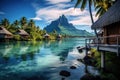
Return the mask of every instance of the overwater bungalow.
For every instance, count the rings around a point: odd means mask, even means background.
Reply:
[[[13,38],[13,37],[12,33],[7,30],[7,29],[2,26],[0,26],[0,40],[6,40],[4,39],[8,40]]]
[[[57,37],[57,39],[61,39],[62,37],[62,35],[58,34]]]
[[[91,43],[93,39],[90,39],[86,40],[86,45],[90,46],[91,47],[96,47],[100,52],[101,50],[101,62],[102,60],[101,65],[101,67],[104,67],[104,53],[106,53],[106,51],[113,52],[113,53],[117,53],[118,57],[120,54],[120,0],[117,0],[116,4],[115,2],[113,6],[108,9],[108,11],[104,14],[92,25],[92,29],[102,30],[102,34],[101,37],[97,38],[99,39],[96,38],[94,38],[94,40],[96,39],[96,42],[95,43]]]
[[[24,30],[20,29],[15,33],[18,34],[19,34],[22,39],[28,39],[30,35]]]
[[[50,35],[46,33],[44,36],[44,39],[49,39],[50,37]]]
[[[95,22],[92,26],[93,29],[102,29],[103,31],[103,36],[106,37],[110,37],[105,39],[104,38],[104,43],[111,44],[115,44],[116,42],[116,38],[113,38],[120,35],[120,0],[119,0],[106,12],[103,16],[102,15],[100,19]]]

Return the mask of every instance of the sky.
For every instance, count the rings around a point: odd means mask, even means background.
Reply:
[[[78,29],[86,30],[90,32],[92,31],[90,27],[91,26],[91,22],[89,12],[87,7],[84,11],[81,11],[79,7],[78,8],[74,8],[74,6],[76,2],[75,2],[76,0],[73,2],[70,1],[72,0],[0,0],[0,20],[6,18],[11,22],[12,22],[16,20],[20,20],[21,17],[25,16],[28,20],[33,19],[35,21],[36,25],[40,26],[41,30],[42,29],[51,23],[51,21],[58,19],[59,17],[60,16],[64,14],[67,18],[69,22],[70,23],[71,23]],[[97,17],[94,16],[95,14],[94,8],[92,11],[93,11],[94,20],[97,20]]]

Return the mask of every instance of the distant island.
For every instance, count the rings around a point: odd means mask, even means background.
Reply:
[[[55,31],[60,34],[70,36],[83,36],[81,37],[86,36],[93,36],[93,34],[88,32],[85,30],[79,30],[74,27],[72,23],[69,23],[67,17],[66,19],[65,15],[60,16],[57,20],[51,22],[51,24],[45,27],[44,30],[45,30],[49,33],[53,32],[54,31]]]

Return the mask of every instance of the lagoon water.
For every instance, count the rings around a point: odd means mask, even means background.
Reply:
[[[84,64],[76,60],[78,59],[82,59],[85,55],[84,51],[81,53],[79,53],[76,47],[78,46],[82,46],[86,45],[84,43],[85,39],[83,38],[68,38],[58,41],[49,41],[29,42],[24,41],[18,42],[14,42],[0,43],[0,80],[62,80],[62,78],[65,78],[65,80],[80,80],[80,78],[86,74],[86,68]],[[66,70],[70,72],[72,76],[68,77],[60,76],[59,74],[61,70]],[[94,67],[88,66],[87,65],[87,70],[92,74],[98,74],[98,72]],[[77,69],[70,69],[70,66],[74,66],[73,65],[77,67]]]

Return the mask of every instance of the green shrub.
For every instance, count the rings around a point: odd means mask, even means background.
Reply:
[[[14,39],[17,40],[21,40],[21,39],[20,35],[14,35]]]

